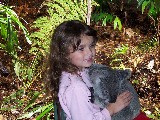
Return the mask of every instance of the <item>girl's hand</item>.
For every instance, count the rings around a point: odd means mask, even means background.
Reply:
[[[124,92],[119,95],[118,96],[115,103],[109,103],[109,105],[107,107],[108,111],[109,111],[111,116],[116,113],[120,111],[127,106],[128,106],[132,98],[131,93],[127,91],[125,92]]]

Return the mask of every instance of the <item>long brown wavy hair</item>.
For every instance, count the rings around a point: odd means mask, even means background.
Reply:
[[[81,35],[93,36],[94,40],[97,41],[97,32],[89,26],[85,24],[80,21],[76,20],[72,20],[70,21],[66,21],[60,24],[55,30],[52,37],[50,45],[50,50],[48,62],[49,66],[48,67],[48,72],[49,84],[51,92],[54,98],[57,98],[58,88],[59,90],[59,84],[60,78],[62,71],[65,71],[71,73],[75,73],[79,70],[78,69],[75,65],[71,64],[68,58],[69,54],[69,48],[73,48],[74,51],[77,50],[77,49],[81,42]]]

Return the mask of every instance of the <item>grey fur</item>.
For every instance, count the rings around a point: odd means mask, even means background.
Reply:
[[[95,100],[94,103],[99,105],[101,108],[105,108],[109,102],[110,103],[111,103],[116,101],[117,95],[127,90],[131,92],[133,97],[130,104],[122,110],[114,115],[112,116],[112,120],[131,120],[137,116],[140,112],[140,104],[137,93],[136,92],[134,88],[130,83],[128,80],[131,76],[131,74],[130,70],[118,70],[112,69],[104,65],[97,64],[93,64],[89,69],[89,73],[91,80],[92,84],[93,82],[94,96]]]

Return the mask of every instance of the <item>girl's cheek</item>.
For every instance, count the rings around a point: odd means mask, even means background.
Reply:
[[[96,52],[96,49],[94,47],[92,51],[93,56],[95,56]]]

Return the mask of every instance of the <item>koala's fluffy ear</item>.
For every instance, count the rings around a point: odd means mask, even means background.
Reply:
[[[125,80],[130,79],[131,75],[131,71],[128,69],[124,70],[117,70],[119,77],[120,78],[122,79],[120,80]]]
[[[90,66],[92,67],[89,67],[89,74],[91,74],[96,71],[106,71],[107,69],[107,72],[111,70],[111,68],[101,64],[95,64],[95,63]]]

